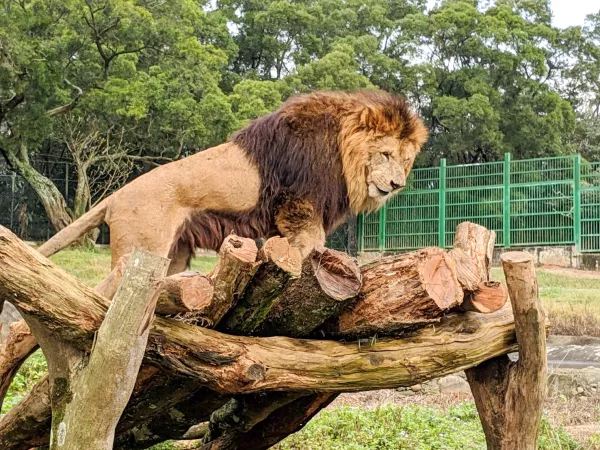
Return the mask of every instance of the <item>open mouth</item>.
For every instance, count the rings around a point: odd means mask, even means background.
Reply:
[[[389,191],[385,191],[376,186],[375,186],[378,191],[380,195],[385,196],[389,194]]]

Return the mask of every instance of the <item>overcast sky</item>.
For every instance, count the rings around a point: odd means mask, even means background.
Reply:
[[[570,26],[583,25],[586,15],[594,13],[600,12],[600,0],[551,0],[551,2],[553,13],[553,25],[563,28]],[[436,0],[428,0],[430,6],[433,6],[436,2]]]
[[[600,2],[596,0],[551,0],[551,2],[553,13],[553,23],[554,25],[562,28],[577,25],[583,25],[585,16],[592,13],[596,13],[600,11]]]

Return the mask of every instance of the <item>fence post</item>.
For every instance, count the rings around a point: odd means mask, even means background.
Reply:
[[[65,162],[65,200],[68,204],[69,198],[68,200],[69,194],[69,164]]]
[[[16,177],[16,173],[12,171],[11,178],[11,204],[10,223],[10,227],[11,231],[15,232],[14,223],[14,203],[15,199]]]
[[[386,229],[387,203],[380,208],[379,214],[379,248],[380,252],[384,252],[386,247],[385,243],[386,239]]]
[[[511,154],[507,152],[505,154],[503,172],[503,243],[504,247],[511,247],[510,211],[511,207],[510,186],[511,170],[510,171],[511,159]]]
[[[363,248],[363,237],[364,233],[363,229],[364,223],[364,214],[360,213],[357,218],[357,236],[358,234],[357,241],[358,239],[357,250],[359,255],[362,254]]]
[[[439,206],[438,243],[439,247],[445,248],[445,229],[446,189],[446,159],[442,158],[440,161],[439,178]]]
[[[581,251],[581,180],[580,182],[581,174],[581,154],[576,154],[574,158],[573,175],[574,184],[573,187],[573,191],[574,229],[574,238],[576,251]]]

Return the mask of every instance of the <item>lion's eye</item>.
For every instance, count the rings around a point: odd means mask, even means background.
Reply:
[[[385,160],[389,160],[390,156],[390,153],[388,152],[383,152],[382,155],[387,159]]]

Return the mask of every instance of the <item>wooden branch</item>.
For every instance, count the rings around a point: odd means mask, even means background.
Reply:
[[[458,282],[455,263],[441,248],[428,248],[417,251],[382,259],[362,268],[363,284],[360,294],[360,300],[326,323],[320,331],[327,335],[348,337],[381,335],[388,335],[412,329],[426,324],[439,322],[441,316],[460,304],[463,299],[463,292]]]
[[[244,432],[235,431],[202,446],[199,450],[266,450],[289,435],[301,430],[319,411],[327,406],[336,398],[336,394],[320,393],[299,398],[278,409],[269,415],[266,420],[259,423],[248,431]]]
[[[290,284],[283,292],[268,313],[264,321],[256,330],[256,335],[267,336],[281,335],[295,337],[306,337],[312,331],[330,317],[338,315],[342,309],[355,301],[362,283],[362,277],[358,264],[346,254],[320,246],[313,251],[305,260],[303,264],[301,277]]]
[[[64,399],[65,405],[63,416],[58,426],[58,432],[51,442],[51,448],[58,448],[66,450],[95,449],[112,449],[116,425],[130,397],[143,358],[156,303],[155,294],[158,284],[166,274],[170,260],[135,249],[131,255],[118,289],[97,334],[97,339],[91,353],[87,366],[73,377],[68,388],[71,392],[72,399]]]
[[[497,311],[505,305],[508,299],[508,292],[501,282],[491,282],[491,263],[493,256],[496,235],[494,231],[489,231],[485,227],[469,222],[463,222],[457,226],[455,237],[455,247],[449,253],[456,263],[457,268],[458,280],[465,292],[464,300],[458,309],[464,311],[472,311],[486,313]]]
[[[51,424],[51,416],[49,379],[48,375],[44,375],[33,388],[27,396],[5,414],[0,420],[0,448],[15,450],[27,450],[47,445],[49,440],[49,432]]]
[[[538,296],[538,289],[532,257],[526,252],[508,252],[501,256],[514,313],[516,338],[519,344],[519,360],[514,364],[505,356],[493,359],[466,371],[482,423],[489,450],[536,450],[546,389],[547,365],[546,342],[546,324],[544,312]]]
[[[1,410],[4,399],[14,377],[24,361],[37,349],[37,342],[24,319],[10,324],[9,333],[5,341],[0,347],[0,408]]]
[[[230,235],[225,240],[220,248],[218,262],[211,275],[214,290],[213,301],[210,309],[204,313],[203,317],[210,321],[210,326],[216,325],[231,308],[235,305],[259,266],[256,262],[258,251],[255,241],[251,239]]]
[[[258,258],[261,263],[235,308],[229,311],[217,328],[232,334],[252,334],[263,321],[274,303],[292,280],[299,277],[301,273],[302,259],[299,250],[291,246],[286,238],[272,237],[265,242],[264,246],[260,249]]]
[[[258,423],[264,420],[273,412],[283,406],[301,397],[301,394],[290,392],[275,392],[267,394],[252,394],[244,396],[233,397],[220,408],[214,411],[211,415],[207,431],[203,438],[205,442],[211,442],[225,435],[236,433],[243,433],[249,431]]]
[[[188,271],[166,277],[158,288],[157,295],[158,297],[156,309],[156,313],[162,315],[173,315],[189,313],[193,312],[198,319],[208,321],[210,320],[209,308],[213,307],[213,286],[210,279],[196,272]]]

